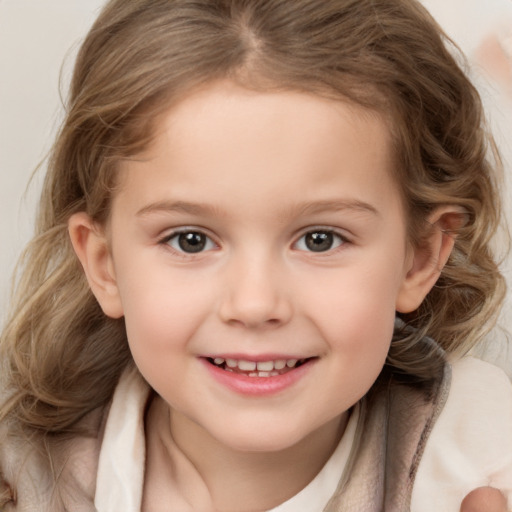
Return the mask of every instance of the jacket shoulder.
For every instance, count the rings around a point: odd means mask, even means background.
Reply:
[[[56,436],[38,442],[9,431],[5,425],[0,426],[0,511],[5,512],[38,512],[47,511],[55,512],[71,510],[75,512],[95,512],[94,499],[98,461],[106,415],[108,411],[108,406],[98,408],[87,414],[77,425],[77,430],[83,434],[68,437]]]

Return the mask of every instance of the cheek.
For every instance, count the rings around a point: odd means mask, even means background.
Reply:
[[[369,388],[380,372],[387,356],[394,326],[395,310],[394,306],[399,280],[393,276],[392,269],[380,269],[375,265],[371,270],[342,273],[335,279],[315,282],[318,286],[309,303],[310,321],[316,324],[327,344],[327,350],[336,356],[336,364],[342,364],[345,375],[350,374],[352,378],[346,381],[350,387],[354,382],[354,388]],[[322,283],[324,292],[320,292]]]
[[[128,275],[123,275],[118,279],[125,319],[128,341],[135,359],[145,360],[150,359],[157,364],[167,361],[188,346],[197,328],[202,322],[205,315],[211,308],[208,291],[198,282],[181,282],[178,276],[148,271],[138,274],[132,270]]]
[[[382,268],[375,264],[369,264],[358,269],[351,267],[336,274],[315,275],[308,289],[313,290],[310,294],[307,307],[311,312],[311,318],[322,318],[320,322],[329,333],[328,338],[334,337],[337,332],[349,332],[353,335],[353,339],[367,339],[369,343],[374,336],[369,335],[393,324],[395,313],[395,303],[400,284],[400,274],[391,268]]]
[[[395,313],[393,308],[386,307],[376,301],[372,304],[366,297],[353,297],[350,305],[343,313],[338,315],[339,321],[330,325],[330,333],[323,333],[327,338],[332,352],[337,377],[332,395],[336,397],[336,389],[344,389],[344,393],[350,397],[350,404],[354,403],[365,395],[377,379],[385,363],[393,334]]]
[[[178,408],[181,398],[181,393],[176,395],[175,390],[182,390],[182,383],[190,371],[191,355],[194,356],[194,335],[202,321],[202,313],[206,309],[196,302],[193,294],[187,294],[178,289],[148,287],[148,293],[141,292],[137,295],[132,295],[125,307],[125,320],[128,343],[135,364],[148,383],[172,405]],[[193,386],[189,386],[191,392],[200,392]]]

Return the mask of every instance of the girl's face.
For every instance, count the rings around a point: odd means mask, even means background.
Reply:
[[[99,299],[108,315],[125,317],[127,334],[134,360],[148,383],[170,404],[176,423],[189,424],[233,449],[262,451],[285,449],[340,418],[369,390],[383,367],[391,338],[396,309],[405,310],[410,303],[409,280],[414,271],[414,254],[406,240],[406,224],[399,191],[392,177],[389,131],[382,119],[355,106],[298,92],[256,93],[223,81],[193,94],[166,113],[148,152],[120,165],[120,189],[114,199],[108,238],[110,249],[106,269],[113,280],[108,301]]]

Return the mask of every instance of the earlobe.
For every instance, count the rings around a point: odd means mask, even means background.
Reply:
[[[454,246],[457,231],[467,222],[467,215],[455,206],[446,206],[438,208],[429,216],[428,221],[430,227],[423,243],[419,246],[411,249],[412,253],[410,263],[398,294],[396,304],[396,311],[403,313],[409,313],[417,309],[435,284],[448,260]]]
[[[115,277],[114,268],[105,233],[85,212],[80,212],[71,216],[68,222],[68,230],[73,248],[83,268],[90,287],[105,314],[112,318],[119,318],[123,316],[123,309]]]

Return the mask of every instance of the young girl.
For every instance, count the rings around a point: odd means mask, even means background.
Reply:
[[[484,135],[479,97],[446,47],[440,28],[414,0],[132,0],[108,2],[80,50],[72,82],[68,113],[51,157],[39,211],[37,234],[26,253],[13,311],[2,336],[1,510],[126,512],[133,511],[457,511],[469,490],[491,484],[512,500],[512,391],[507,378],[490,365],[462,355],[482,339],[496,315],[505,287],[488,245],[499,220],[492,142]]]

